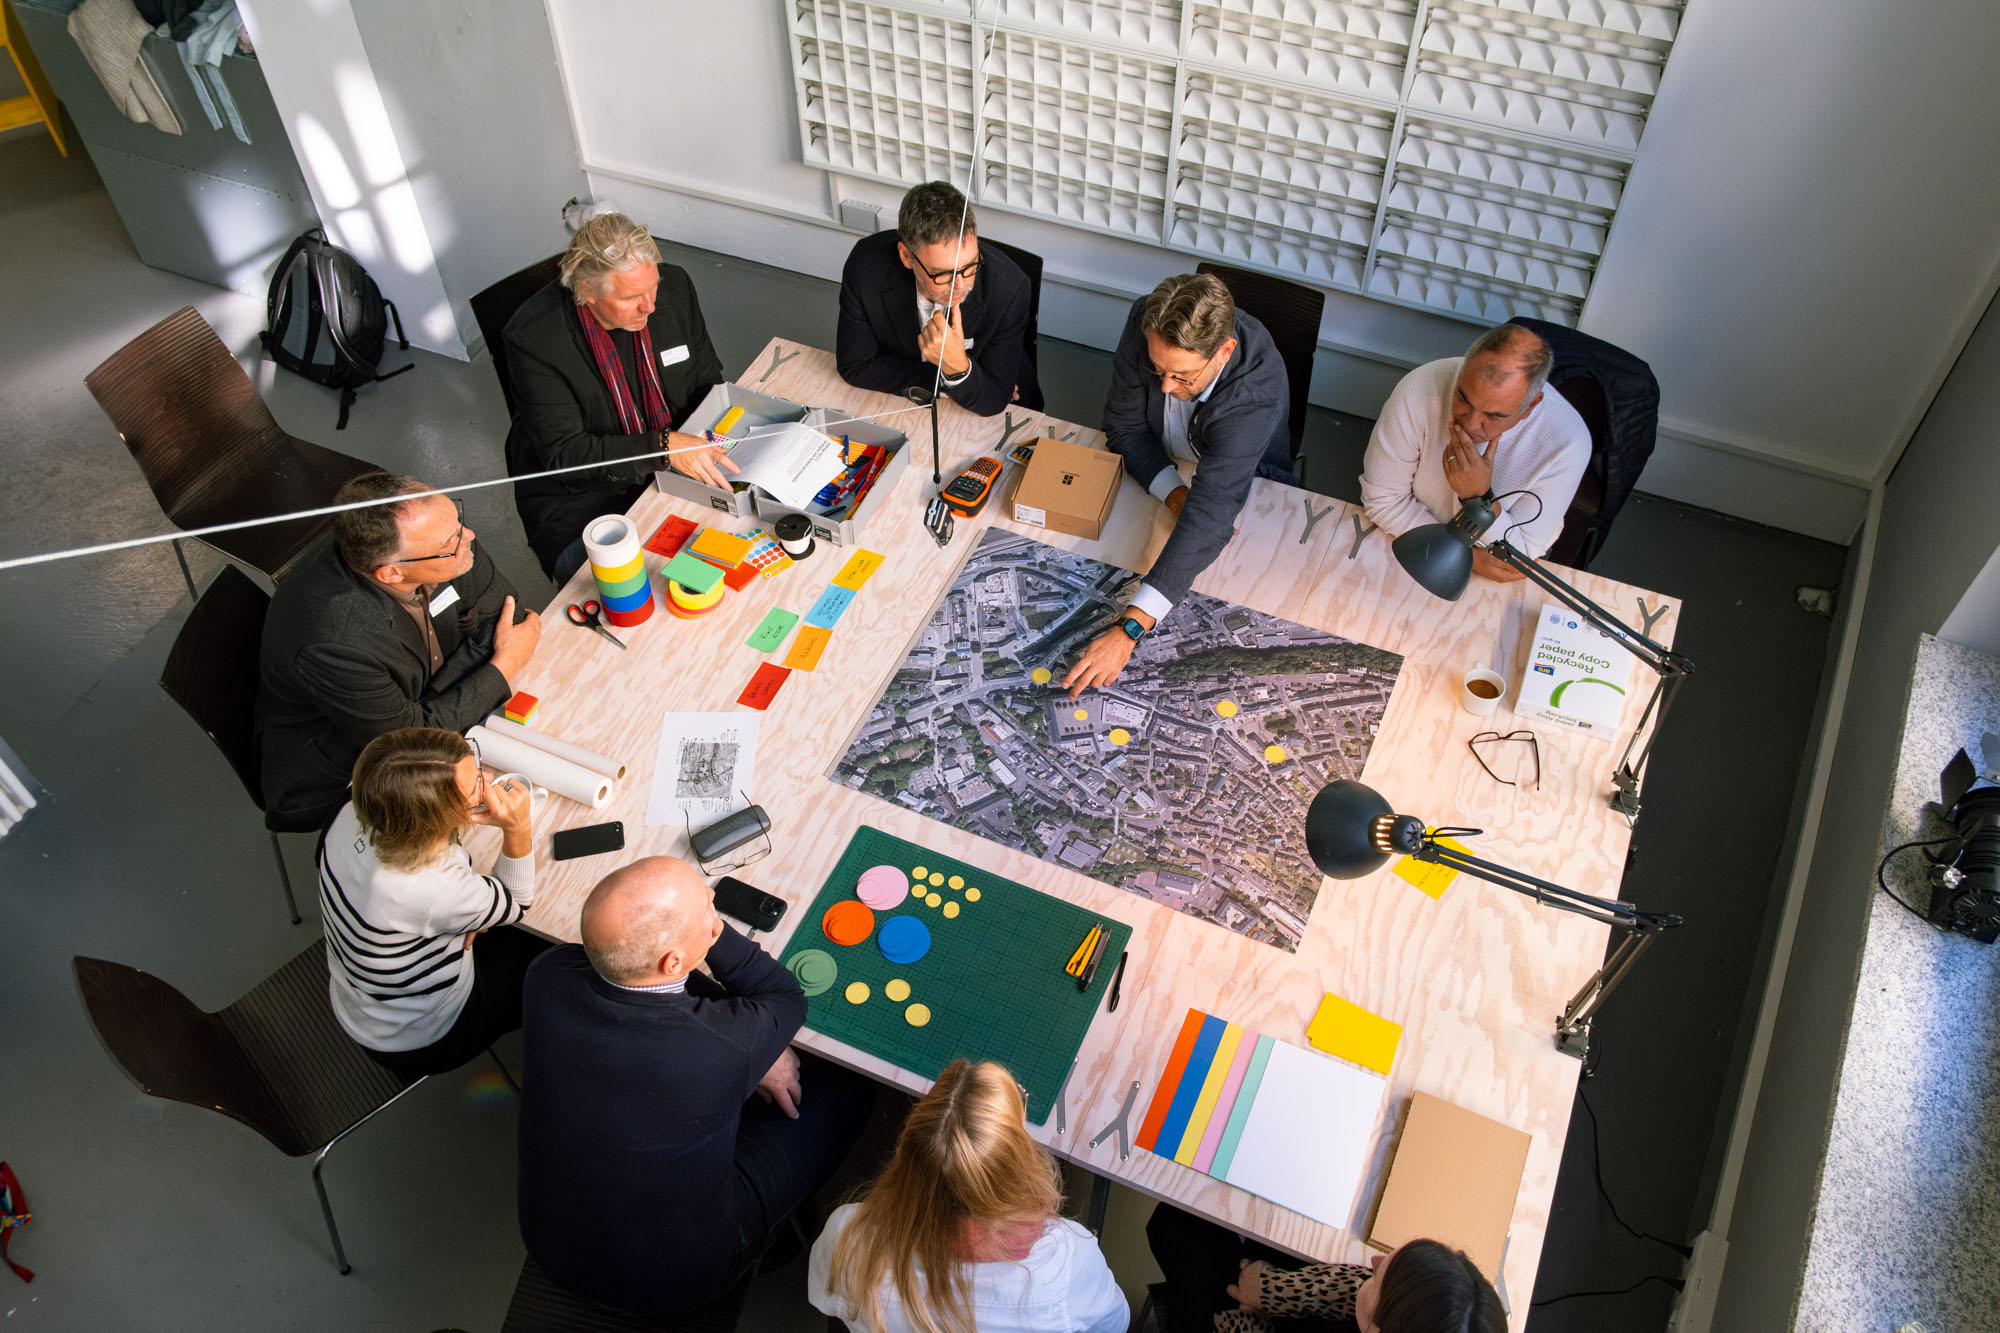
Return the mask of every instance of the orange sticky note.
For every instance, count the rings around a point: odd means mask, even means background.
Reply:
[[[1308,1040],[1314,1047],[1388,1076],[1400,1039],[1402,1025],[1381,1017],[1331,993],[1326,993],[1307,1030]]]
[[[747,556],[752,543],[741,537],[711,527],[703,529],[686,548],[694,553],[732,568],[742,563]]]
[[[786,668],[808,671],[813,670],[831,636],[832,630],[805,625],[799,631],[783,664]]]
[[[1419,888],[1423,892],[1434,899],[1439,899],[1457,875],[1457,871],[1441,864],[1419,861],[1406,855],[1391,868],[1394,874]],[[1471,850],[1451,838],[1437,838],[1438,846],[1469,856]]]
[[[832,581],[833,586],[859,591],[885,560],[881,554],[861,548],[849,557]]]
[[[760,665],[751,680],[737,700],[738,703],[761,711],[767,708],[790,673],[786,668],[766,663]]]

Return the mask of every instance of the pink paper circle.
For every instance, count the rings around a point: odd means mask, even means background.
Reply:
[[[890,865],[878,865],[863,872],[858,880],[855,893],[857,898],[866,905],[877,910],[886,910],[899,906],[909,891],[909,881],[902,871]]]

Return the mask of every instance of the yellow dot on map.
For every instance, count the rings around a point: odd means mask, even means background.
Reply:
[[[1114,728],[1108,734],[1108,740],[1112,746],[1123,746],[1129,743],[1131,737],[1129,732],[1122,728]]]
[[[967,888],[964,895],[967,901],[975,902],[979,900],[981,896],[980,890],[976,888]]]
[[[954,875],[948,878],[947,886],[955,891],[964,888],[964,881],[962,876]]]
[[[1073,716],[1075,720],[1083,721],[1088,719],[1088,711],[1080,708],[1073,711]]]
[[[936,893],[931,893],[924,899],[927,905],[934,908],[939,907],[942,901],[942,896]]]
[[[899,1002],[908,998],[911,992],[911,987],[905,979],[895,978],[887,982],[884,987],[884,994],[889,1000]]]
[[[1234,717],[1238,711],[1237,703],[1227,700],[1215,704],[1215,710],[1220,717],[1227,718]]]
[[[954,901],[945,903],[942,909],[942,913],[945,917],[950,918],[956,917],[960,911],[960,904]]]
[[[1036,668],[1031,673],[1031,680],[1038,684],[1048,684],[1052,678],[1051,670],[1045,668]]]
[[[913,868],[911,873],[914,879],[923,880],[926,876],[928,872],[926,866],[918,865]]]
[[[930,1021],[931,1013],[927,1006],[921,1003],[910,1004],[905,1011],[906,1021],[913,1027],[923,1027]]]
[[[940,872],[933,872],[928,877],[928,883],[933,886],[942,886],[945,881],[945,876]]]
[[[1268,762],[1275,764],[1283,762],[1287,757],[1285,749],[1281,746],[1273,744],[1267,747],[1265,751],[1265,756]]]
[[[869,998],[870,988],[865,982],[857,981],[850,984],[845,991],[845,997],[849,1002],[857,1005],[863,1003]]]

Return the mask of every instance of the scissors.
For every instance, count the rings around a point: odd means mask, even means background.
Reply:
[[[573,603],[568,606],[566,613],[568,618],[572,623],[589,628],[622,649],[626,648],[625,644],[609,631],[600,620],[600,606],[596,600],[588,600],[579,605]]]

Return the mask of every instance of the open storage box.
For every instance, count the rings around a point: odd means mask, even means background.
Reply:
[[[760,491],[755,491],[757,516],[770,522],[790,513],[800,513],[811,522],[814,538],[842,546],[858,545],[863,530],[888,494],[895,488],[908,465],[907,434],[877,421],[850,420],[844,411],[816,407],[805,414],[805,423],[835,437],[845,437],[859,443],[883,446],[889,451],[889,459],[857,506],[837,519],[806,509],[787,507]]]
[[[733,407],[742,407],[745,411],[736,428],[740,430],[763,425],[805,420],[808,410],[805,406],[726,382],[712,387],[678,429],[697,436],[710,429]],[[663,492],[694,500],[722,513],[740,516],[755,516],[758,512],[755,495],[750,487],[742,484],[725,492],[679,472],[664,467],[656,472],[656,486]]]

